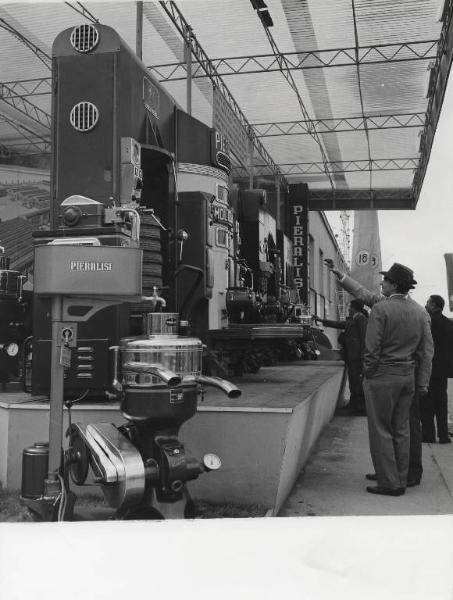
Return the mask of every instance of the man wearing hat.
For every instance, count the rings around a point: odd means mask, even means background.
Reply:
[[[395,496],[403,495],[406,487],[419,484],[422,472],[421,457],[421,430],[418,406],[418,396],[426,394],[430,378],[433,349],[429,314],[406,294],[416,285],[412,269],[395,262],[389,270],[383,272],[382,294],[373,294],[351,278],[334,269],[333,260],[326,263],[337,276],[343,288],[372,307],[367,330],[364,372],[365,376],[364,386],[368,419],[371,454],[376,473],[367,475],[368,479],[377,480],[377,487],[367,487],[367,492]],[[409,457],[411,453],[411,467],[409,471]]]

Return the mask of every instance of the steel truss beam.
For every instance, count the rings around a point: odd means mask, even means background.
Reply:
[[[69,2],[65,2],[66,6],[67,5],[85,18],[93,23],[99,23],[99,19],[95,18],[93,14],[80,2],[75,2],[73,3]]]
[[[22,43],[28,47],[43,64],[45,64],[47,68],[51,69],[51,57],[32,42],[12,26],[5,21],[4,19],[0,18],[0,28],[4,29],[13,35],[17,39]]]
[[[357,131],[361,131],[365,129],[372,130],[399,128],[423,127],[425,123],[425,113],[402,113],[390,115],[369,115],[364,118],[360,117],[346,117],[292,121],[273,122],[252,124],[253,129],[257,137],[270,137],[291,135],[310,134],[314,126],[319,133],[335,133]]]
[[[50,76],[45,78],[38,78],[32,79],[11,81],[0,84],[0,90],[2,85],[8,86],[9,90],[8,97],[13,98],[21,98],[30,96],[47,95],[51,94],[51,80]]]
[[[413,186],[413,194],[416,203],[419,197],[428,164],[435,133],[439,118],[449,75],[453,59],[453,0],[446,0],[442,17],[443,25],[439,41],[437,54],[435,62],[431,70],[430,77],[428,94],[429,100],[426,115],[426,122],[420,138],[420,159],[418,169],[414,175]]]
[[[216,86],[245,130],[247,134],[253,141],[254,146],[259,154],[266,162],[275,175],[283,176],[280,170],[259,139],[254,136],[252,128],[236,101],[222,79],[217,70],[199,43],[192,30],[179,10],[173,1],[160,1],[160,4],[179,32],[183,39],[191,39],[191,50],[198,62],[204,73],[204,76],[209,78],[214,86]],[[282,177],[282,183],[286,185],[289,184]]]
[[[415,208],[416,201],[410,188],[394,188],[374,190],[372,191],[368,188],[363,189],[331,190],[330,189],[320,190],[310,190],[309,195],[309,210],[359,210],[363,209],[386,210],[393,209],[398,210]]]
[[[46,129],[50,130],[51,126],[51,116],[46,112],[22,96],[17,95],[17,90],[15,90],[5,83],[0,83],[0,99],[15,109],[22,114],[26,116]]]
[[[415,170],[418,166],[419,158],[386,158],[369,160],[368,159],[349,161],[330,161],[328,165],[331,173],[359,172],[377,171],[410,170]],[[285,176],[296,175],[303,175],[325,173],[325,163],[321,162],[306,162],[304,163],[289,163],[285,164],[279,163],[279,167]],[[269,167],[266,165],[254,165],[255,175],[264,175],[268,174]],[[242,167],[234,167],[233,173],[243,177],[246,170]]]
[[[306,121],[310,119],[309,115],[299,91],[298,87],[293,77],[290,67],[290,63],[280,51],[274,38],[260,12],[257,13],[261,21],[270,45],[273,51],[273,54],[279,66],[279,70],[296,96],[303,117]],[[324,166],[324,170],[333,190],[334,188],[333,173],[330,168],[330,164],[323,145],[319,137],[316,127],[312,125],[310,134],[318,146]]]
[[[5,144],[1,144],[1,147],[10,153],[10,155],[19,155],[50,154],[51,152],[51,141],[28,141],[30,142],[15,143]]]
[[[16,122],[10,118],[4,115],[0,114],[0,123],[6,123],[21,135],[26,140],[27,140],[25,144],[28,149],[28,145],[35,147],[35,151],[41,152],[44,148],[46,152],[50,150],[50,139],[47,138],[36,133],[27,127],[23,125]],[[11,143],[12,146],[17,147],[23,145],[20,143]]]
[[[284,59],[288,70],[312,69],[350,66],[362,64],[376,64],[436,59],[438,40],[426,40],[422,41],[378,45],[325,50],[318,50],[299,52],[282,53],[278,56],[271,54],[265,54],[253,56],[227,57],[209,59],[210,66],[205,65],[203,57],[197,57],[199,65],[193,67],[192,78],[198,78],[209,77],[207,68],[211,68],[221,77],[233,75],[261,73],[265,73],[280,70],[279,60]],[[174,81],[186,79],[186,63],[180,62],[148,66],[148,68],[156,74],[160,81]]]

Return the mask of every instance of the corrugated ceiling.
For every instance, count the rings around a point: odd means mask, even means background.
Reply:
[[[265,168],[265,159],[255,150],[255,174],[275,172],[276,165],[288,182],[307,181],[312,189],[361,189],[378,192],[390,188],[409,190],[413,182],[415,169],[421,160],[420,136],[426,124],[430,104],[427,93],[430,70],[434,67],[441,32],[448,24],[440,20],[442,14],[451,16],[451,1],[438,0],[266,0],[266,6],[274,24],[267,32],[250,0],[187,0],[174,3],[144,2],[143,60],[184,109],[186,102],[185,72],[183,66],[161,67],[170,63],[184,63],[182,38],[163,6],[170,10],[173,4],[192,28],[197,41],[213,63],[232,96],[274,163],[274,170]],[[50,77],[49,61],[53,40],[61,30],[90,20],[90,16],[114,28],[133,49],[136,41],[136,2],[59,2],[9,3],[0,5],[0,83],[4,83],[0,103],[0,143],[4,151],[35,152],[50,135],[44,116],[50,113],[50,93],[41,80]],[[194,73],[192,106],[194,116],[213,126],[213,94],[211,82],[199,67]],[[25,80],[20,99],[11,100],[19,80]],[[274,55],[276,51],[283,67],[283,74]],[[31,79],[38,81],[36,89],[32,89]],[[429,155],[430,143],[423,151]],[[76,11],[90,11],[84,16]],[[445,87],[445,79],[438,84]]]

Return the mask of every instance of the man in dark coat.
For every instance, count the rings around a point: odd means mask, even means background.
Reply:
[[[434,355],[432,363],[432,371],[427,396],[422,399],[420,404],[422,425],[423,442],[436,442],[436,434],[435,419],[437,426],[437,435],[441,444],[450,443],[450,439],[448,435],[448,399],[447,394],[448,376],[453,374],[453,366],[451,358],[453,354],[453,323],[446,317],[442,313],[445,303],[443,298],[438,295],[430,295],[425,307],[431,318],[431,328],[434,345]]]
[[[365,400],[362,383],[363,373],[363,360],[365,348],[365,337],[368,318],[364,308],[364,302],[357,298],[350,301],[349,310],[349,318],[342,321],[336,321],[315,317],[315,320],[319,321],[327,327],[343,330],[343,352],[348,374],[348,378],[350,391],[350,400],[347,407],[353,415],[365,415]]]

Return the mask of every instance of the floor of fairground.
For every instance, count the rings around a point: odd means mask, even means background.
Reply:
[[[365,479],[365,474],[373,472],[368,442],[368,430],[366,417],[336,415],[322,433],[307,464],[297,480],[291,493],[278,515],[284,517],[310,516],[413,515],[440,515],[453,514],[453,444],[423,444],[423,465],[424,471],[421,485],[407,489],[405,495],[398,497],[393,497],[370,494],[366,490],[366,485],[376,485]],[[449,430],[453,433],[453,380],[449,381]]]

